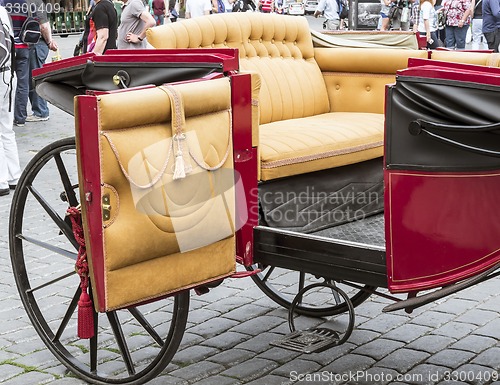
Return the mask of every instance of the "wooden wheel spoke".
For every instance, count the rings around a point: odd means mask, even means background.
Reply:
[[[144,316],[138,309],[134,307],[129,309],[130,312],[134,317],[155,341],[162,347],[164,346],[164,342],[152,326]]]
[[[54,342],[59,341],[59,340],[67,326],[70,320],[72,315],[73,315],[78,304],[78,301],[81,293],[81,289],[79,285],[68,308],[55,335],[52,340]]]
[[[49,250],[55,253],[74,260],[76,261],[77,257],[77,253],[63,249],[57,246],[52,245],[46,242],[42,241],[36,239],[22,234],[18,234],[16,237],[27,242],[34,244],[47,250]]]
[[[63,280],[77,273],[74,271],[72,271],[68,273],[56,278],[52,280],[30,289],[26,290],[26,293],[32,293],[36,291],[49,286],[53,284]]]
[[[135,372],[135,368],[133,364],[131,355],[127,345],[123,331],[120,325],[118,317],[116,311],[107,312],[107,316],[115,337],[121,353],[123,359],[129,374],[134,376]]]
[[[56,163],[66,196],[68,202],[71,207],[76,207],[79,203],[75,193],[73,185],[72,185],[68,174],[60,153],[54,155],[54,159]]]
[[[40,204],[42,207],[58,227],[61,231],[77,250],[79,246],[74,236],[71,228],[68,223],[63,220],[59,215],[42,196],[32,185],[28,187],[28,189]]]

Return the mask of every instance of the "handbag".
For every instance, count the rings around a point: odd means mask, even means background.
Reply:
[[[97,198],[83,200],[82,211],[92,287],[97,310],[104,311],[118,309],[169,295],[228,277],[235,272],[235,209],[234,170],[232,150],[231,91],[228,77],[214,80],[134,90],[126,90],[96,97],[91,115],[84,107],[89,98],[77,97],[76,116],[86,121],[85,128],[77,124],[77,152],[81,177],[80,193],[84,198],[90,193]],[[87,123],[94,120],[96,124],[95,131]],[[97,159],[90,159],[89,154],[96,154]],[[93,174],[99,178],[90,182]],[[213,96],[208,99],[203,97],[208,94]]]

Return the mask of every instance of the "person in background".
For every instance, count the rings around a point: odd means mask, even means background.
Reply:
[[[390,26],[390,23],[389,12],[392,2],[392,0],[380,0],[381,6],[380,17],[379,28],[376,28],[381,31],[385,31],[389,30]]]
[[[435,3],[435,0],[420,0],[420,11],[419,13],[417,30],[420,35],[426,37],[427,43],[427,49],[435,49],[441,45],[437,35],[437,16],[436,11],[434,7]]]
[[[397,13],[397,17],[392,20],[392,30],[410,31],[410,20],[412,5],[413,1],[409,0],[397,0],[396,5],[398,7],[402,10]]]
[[[316,11],[314,13],[314,17],[317,18],[321,13],[326,19],[326,30],[338,30],[340,26],[339,10],[338,5],[336,0],[320,0],[317,7]]]
[[[209,14],[212,10],[212,2],[209,0],[186,0],[186,6],[185,17],[186,19],[198,17]]]
[[[146,48],[146,41],[144,41],[147,29],[155,26],[156,22],[147,9],[142,0],[127,0],[122,9],[120,25],[118,29],[117,49],[137,49]]]
[[[91,29],[95,29],[95,43],[91,51],[96,54],[101,55],[108,49],[116,49],[117,26],[118,22],[117,14],[113,3],[109,0],[96,0],[94,9],[91,15]]]
[[[471,0],[444,0],[442,9],[446,16],[445,39],[445,44],[446,48],[457,49],[465,49],[467,31],[470,24],[470,16],[472,12],[471,7]]]
[[[472,50],[482,50],[487,49],[487,45],[486,40],[482,32],[482,27],[483,23],[482,16],[482,0],[473,0],[471,3],[471,8],[473,9],[472,14],[471,30],[472,36]]]
[[[488,45],[488,49],[493,49],[497,53],[499,52],[500,38],[500,0],[483,0],[482,10],[483,18],[483,25],[482,30],[485,37]]]
[[[36,9],[36,12],[31,13],[32,17],[36,18],[40,26],[41,38],[40,43],[46,44],[50,50],[57,51],[58,47],[56,42],[52,38],[50,25],[45,10],[45,6],[42,0],[4,0],[4,6],[10,14],[12,22],[15,39],[16,54],[15,63],[17,82],[14,113],[14,125],[19,126],[24,126],[27,119],[27,106],[30,94],[30,47],[26,44],[22,42],[19,36],[21,28],[24,22],[29,17],[28,9]]]
[[[11,91],[16,85],[15,75],[11,72],[14,58],[10,57],[1,70],[0,75],[0,196],[4,196],[9,194],[11,189],[15,189],[19,178],[21,174],[17,145],[13,128],[13,120],[12,95]],[[10,36],[14,36],[12,25],[7,11],[4,7],[0,5],[0,19],[3,25],[7,27]]]
[[[154,18],[156,25],[163,25],[164,23],[165,16],[167,15],[168,11],[168,5],[167,0],[153,0],[152,3]]]

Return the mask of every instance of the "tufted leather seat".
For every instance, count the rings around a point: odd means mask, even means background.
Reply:
[[[394,81],[396,70],[405,68],[409,57],[428,57],[425,51],[385,49],[360,49],[314,48],[307,20],[301,17],[246,12],[211,15],[153,28],[147,32],[148,41],[154,48],[201,48],[222,47],[239,48],[240,70],[256,72],[261,76],[261,86],[259,96],[259,124],[260,180],[267,180],[345,165],[380,157],[383,153],[383,113],[385,85]]]

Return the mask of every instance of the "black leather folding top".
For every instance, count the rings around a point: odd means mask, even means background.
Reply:
[[[472,171],[500,169],[500,87],[476,83],[424,78],[399,76],[397,83],[389,88],[386,100],[386,168],[391,169],[448,171]]]

